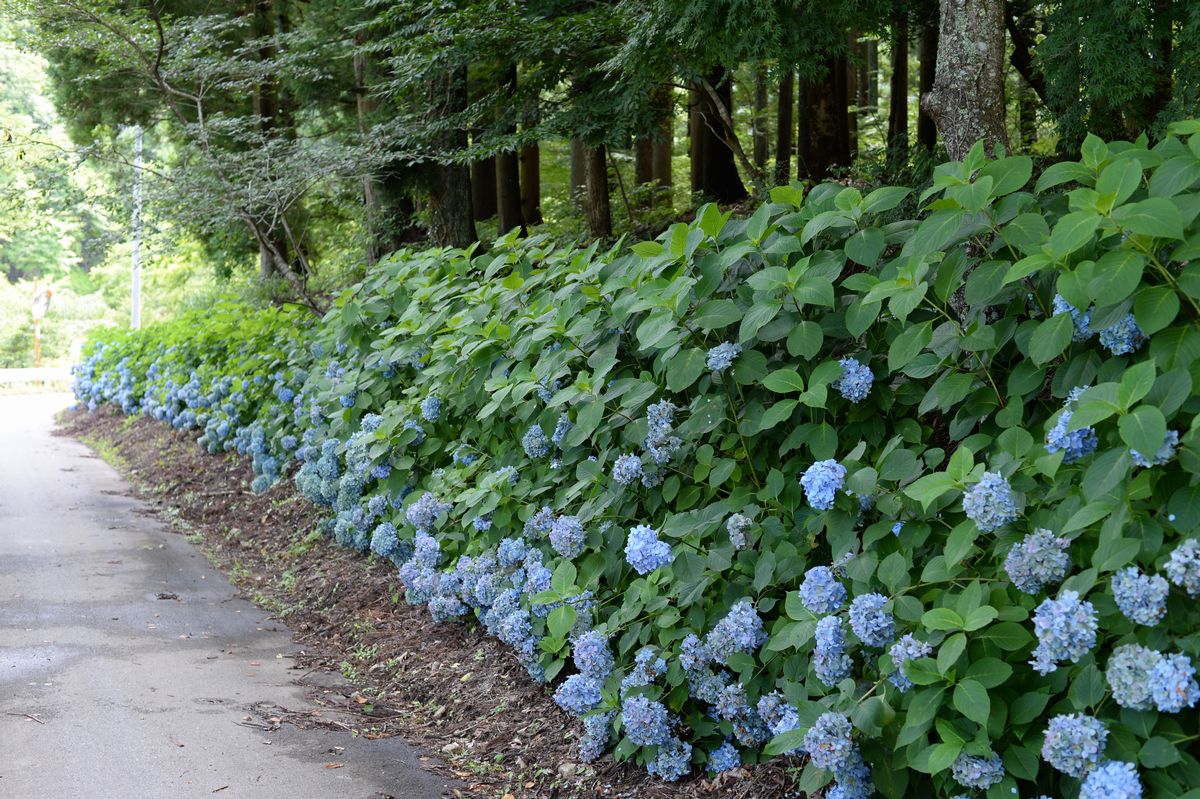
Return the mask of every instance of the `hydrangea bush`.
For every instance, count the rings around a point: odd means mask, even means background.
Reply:
[[[494,633],[579,722],[581,758],[632,759],[663,779],[725,771],[775,755],[800,755],[800,788],[832,797],[975,796],[1200,797],[1195,659],[1200,652],[1200,495],[1194,383],[1200,367],[1200,122],[1187,122],[1160,143],[1085,141],[1080,160],[1055,164],[1034,180],[1028,157],[986,158],[981,149],[937,169],[917,219],[895,218],[908,188],[781,187],[748,219],[734,221],[710,205],[655,240],[603,252],[505,236],[490,250],[400,252],[379,264],[318,322],[281,311],[217,306],[141,332],[100,334],[75,374],[78,400],[93,408],[106,401],[195,432],[210,451],[235,450],[253,458],[256,489],[287,477],[329,514],[321,529],[339,543],[395,565],[409,602],[426,604],[437,620],[468,619]]]

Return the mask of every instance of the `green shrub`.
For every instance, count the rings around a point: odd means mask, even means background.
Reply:
[[[1200,796],[1197,718],[1190,662],[1145,654],[1109,665],[1117,646],[1196,656],[1200,565],[1186,557],[1200,519],[1193,382],[1200,365],[1200,224],[1200,122],[1185,123],[1159,144],[1085,141],[1081,161],[1052,165],[1033,184],[1030,158],[985,159],[981,148],[936,170],[919,219],[883,222],[910,190],[779,187],[751,218],[732,221],[711,205],[654,241],[601,253],[506,237],[487,255],[451,250],[399,253],[377,267],[309,331],[294,316],[230,307],[100,343],[79,372],[80,398],[114,401],[205,432],[203,442],[252,454],[263,486],[294,456],[303,462],[296,480],[309,496],[336,509],[327,530],[341,542],[396,561],[410,593],[442,618],[472,612],[518,651],[535,677],[582,673],[558,689],[560,704],[585,713],[587,755],[606,743],[669,779],[715,755],[729,766],[731,737],[745,760],[807,748],[800,786],[811,793],[839,774],[841,796],[863,796],[858,750],[884,797],[966,794],[973,783],[992,796],[1078,793],[1080,776],[1100,772],[1081,796],[1116,795],[1121,766],[1095,767],[1091,751],[1069,738],[1091,722],[1057,718],[1076,713],[1100,719],[1102,758],[1133,763],[1152,796]],[[481,575],[518,595],[478,601]],[[511,565],[521,534],[538,554]],[[612,671],[596,642],[606,637],[617,661]],[[1135,695],[1152,683],[1164,688],[1156,699]],[[1057,724],[1043,759],[1043,734]]]

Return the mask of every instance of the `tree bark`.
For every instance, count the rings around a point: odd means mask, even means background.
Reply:
[[[825,77],[819,81],[806,82],[804,90],[806,106],[802,114],[807,117],[808,131],[807,141],[802,145],[807,151],[801,166],[801,176],[816,181],[820,181],[830,177],[834,168],[848,166],[850,161],[849,130],[847,104],[846,61],[844,57],[835,57],[827,60]]]
[[[782,185],[788,183],[793,147],[793,137],[795,129],[793,109],[795,90],[795,72],[790,68],[780,80],[777,108],[777,116],[775,158],[775,182]]]
[[[441,163],[433,166],[429,184],[429,221],[431,237],[436,246],[467,247],[477,239],[471,196],[470,170],[465,164]],[[468,102],[466,65],[447,69],[446,73],[433,81],[434,113],[447,116],[463,112]],[[465,150],[468,144],[466,128],[458,128],[445,131],[439,148],[444,156]]]
[[[496,154],[497,209],[498,213],[499,231],[501,235],[515,228],[522,227],[524,222],[521,203],[520,166],[518,153],[514,150],[507,150]],[[498,83],[499,88],[510,96],[515,92],[517,76],[515,63],[502,66]],[[502,136],[515,134],[515,125],[507,125],[501,131]]]
[[[526,227],[542,223],[542,216],[540,208],[540,148],[536,142],[522,148],[520,152],[520,174],[521,212]]]
[[[1130,139],[1142,131],[1154,127],[1160,116],[1166,109],[1174,94],[1174,72],[1173,53],[1174,45],[1172,0],[1154,0],[1153,6],[1154,17],[1152,22],[1154,34],[1156,74],[1153,91],[1138,122],[1137,131],[1130,131]]]
[[[848,38],[845,63],[845,73],[847,105],[847,138],[851,155],[856,157],[858,150],[858,137],[859,101],[862,96],[862,89],[858,83],[859,73],[858,65],[861,59],[861,44],[858,40],[858,34],[852,31]]]
[[[267,73],[255,87],[251,99],[253,112],[258,122],[259,131],[265,140],[273,138],[280,123],[279,84],[275,73]],[[259,43],[258,50],[259,59],[264,62],[271,62],[276,58],[275,35],[275,9],[273,0],[254,0],[251,33]],[[291,262],[287,238],[282,226],[270,225],[264,232],[265,241],[259,240],[260,277],[270,279],[279,275],[274,256],[279,255],[286,261]]]
[[[890,158],[907,158],[909,140],[908,111],[908,23],[905,14],[900,14],[893,22],[893,33],[891,47],[892,75],[890,81],[890,97],[887,145]]]
[[[1005,14],[1003,0],[940,0],[941,28],[937,59],[937,74],[932,91],[924,99],[922,104],[932,117],[952,159],[961,160],[976,142],[982,140],[986,149],[992,153],[998,144],[1006,146],[1004,87]]]
[[[704,129],[704,119],[701,109],[704,101],[700,90],[694,88],[689,93],[688,116],[689,144],[690,187],[693,194],[701,193],[705,184],[704,170],[705,164],[705,156],[704,151],[707,140]]]
[[[656,204],[669,208],[672,204],[671,198],[673,182],[673,115],[672,88],[668,85],[662,87],[652,99],[658,116],[657,134],[652,144],[652,179],[655,184]]]
[[[586,175],[586,214],[591,235],[597,238],[609,237],[612,233],[612,229],[606,149],[603,144],[592,147],[587,147],[585,151]]]
[[[755,71],[753,116],[752,120],[753,130],[753,155],[754,163],[760,173],[765,173],[769,151],[769,135],[767,117],[768,94],[766,66],[758,65]]]
[[[488,157],[471,163],[472,200],[475,220],[480,221],[489,219],[497,215],[497,197],[496,164],[494,157]]]
[[[1026,83],[1034,91],[1041,102],[1045,103],[1046,87],[1044,74],[1034,64],[1033,53],[1035,48],[1037,19],[1032,0],[1010,0],[1006,7],[1006,25],[1012,45],[1010,62]]]
[[[932,117],[925,109],[925,99],[932,90],[935,82],[937,67],[937,58],[940,24],[936,19],[929,22],[922,30],[919,43],[919,108],[917,130],[917,145],[931,153],[936,148],[937,129]]]
[[[866,43],[866,72],[865,76],[867,84],[867,106],[877,112],[879,107],[879,78],[878,41],[871,40]]]
[[[724,67],[718,67],[699,81],[698,92],[700,99],[696,128],[701,142],[702,171],[699,192],[721,203],[734,203],[746,198],[748,193],[740,178],[733,152],[739,145],[731,126],[733,110],[732,83]],[[753,165],[746,164],[752,171]]]

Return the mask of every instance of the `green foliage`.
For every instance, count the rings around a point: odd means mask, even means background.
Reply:
[[[619,679],[643,644],[659,649],[673,664],[659,681],[639,689],[677,713],[700,752],[734,731],[694,698],[675,659],[686,633],[707,633],[738,599],[751,599],[769,634],[760,650],[728,659],[728,673],[753,700],[779,689],[796,708],[804,730],[826,709],[846,712],[883,796],[961,794],[949,770],[959,753],[1001,755],[1007,774],[987,795],[1073,795],[1075,784],[1038,760],[1047,719],[1060,713],[1088,711],[1109,726],[1108,757],[1134,762],[1155,796],[1178,796],[1200,782],[1196,715],[1121,710],[1101,673],[1115,645],[1136,642],[1161,651],[1200,652],[1195,605],[1175,590],[1164,622],[1136,627],[1117,609],[1108,583],[1115,570],[1132,565],[1159,574],[1170,551],[1200,527],[1195,485],[1200,468],[1193,385],[1200,371],[1200,221],[1200,123],[1190,121],[1153,147],[1088,138],[1080,160],[1055,165],[1034,180],[1028,157],[988,160],[979,146],[962,161],[937,166],[917,219],[890,218],[909,190],[783,186],[749,219],[731,220],[710,205],[653,241],[606,252],[557,248],[543,239],[504,238],[487,254],[456,250],[402,252],[376,266],[309,331],[292,316],[225,306],[138,334],[110,334],[91,349],[77,388],[84,400],[109,400],[205,431],[210,447],[220,421],[232,422],[226,441],[265,438],[254,463],[287,457],[285,435],[368,443],[369,467],[388,465],[390,474],[368,481],[361,497],[429,491],[452,506],[435,531],[446,565],[491,551],[542,506],[581,518],[588,536],[582,555],[563,559],[535,536],[554,578],[535,604],[593,591],[595,627],[610,636],[619,662],[601,706],[616,709]],[[903,667],[914,688],[903,693],[890,681],[893,659],[850,638],[854,677],[827,688],[812,672],[814,618],[795,593],[807,568],[836,563],[849,594],[883,593],[898,629],[932,645],[933,653]],[[1044,596],[1017,591],[1002,564],[1012,546],[1038,527],[1071,540],[1068,587],[1093,602],[1100,621],[1096,645],[1044,677],[1031,667],[1032,613]],[[683,442],[649,486],[618,486],[611,475],[614,459],[644,446],[647,407],[665,398],[679,407],[674,432]],[[987,471],[1002,474],[1015,493],[1016,519],[985,532],[964,515],[962,497]],[[1076,341],[1070,314],[1052,314],[1055,294],[1089,313],[1092,331],[1107,329],[1131,313],[1150,341],[1116,356],[1089,337]],[[1094,427],[1096,451],[1070,463],[1043,445],[1071,389],[1084,386],[1070,428]],[[674,562],[640,577],[622,557],[626,533],[637,524],[652,525],[672,548]],[[543,669],[552,678],[568,666],[570,613],[532,621]],[[813,510],[796,478],[826,458],[846,468],[846,486],[828,510]],[[532,424],[552,431],[563,413],[575,424],[551,456],[530,458],[520,441]],[[837,390],[847,356],[870,368],[875,380],[864,400],[850,403]],[[1165,467],[1135,468],[1128,449],[1154,453],[1168,429],[1179,433],[1178,452]],[[726,341],[743,347],[730,368],[717,375],[700,362],[709,349]],[[724,524],[734,512],[753,518],[748,547],[734,548]],[[431,395],[444,403],[438,421],[421,421],[423,438],[407,427]],[[223,380],[243,396],[229,414],[213,397]],[[615,753],[647,763],[656,755],[621,737]],[[811,764],[800,781],[812,790],[829,779]],[[771,754],[799,744],[793,731],[765,748]],[[516,483],[490,478],[502,466],[517,467]],[[358,434],[368,412],[382,417],[373,433]],[[300,399],[282,404],[280,388],[294,389]],[[397,513],[402,539],[413,535]]]

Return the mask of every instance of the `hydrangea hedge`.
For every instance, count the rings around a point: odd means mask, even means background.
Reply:
[[[975,796],[1200,797],[1194,657],[1200,654],[1200,488],[1194,386],[1200,367],[1200,205],[1200,122],[1184,123],[1159,144],[1086,141],[1079,161],[1055,164],[1033,181],[1030,158],[970,156],[938,167],[919,219],[895,219],[908,188],[780,187],[750,219],[732,220],[711,205],[654,241],[602,252],[505,237],[492,250],[401,252],[377,266],[318,322],[288,311],[219,306],[137,333],[100,334],[77,371],[76,394],[92,408],[105,401],[200,432],[204,446],[251,455],[260,489],[289,474],[312,501],[332,509],[323,529],[340,543],[395,563],[409,602],[426,603],[436,619],[474,618],[510,646],[535,678],[553,683],[558,704],[581,719],[581,757],[631,758],[665,779],[729,769],[779,753],[804,754],[801,787],[833,797]]]

